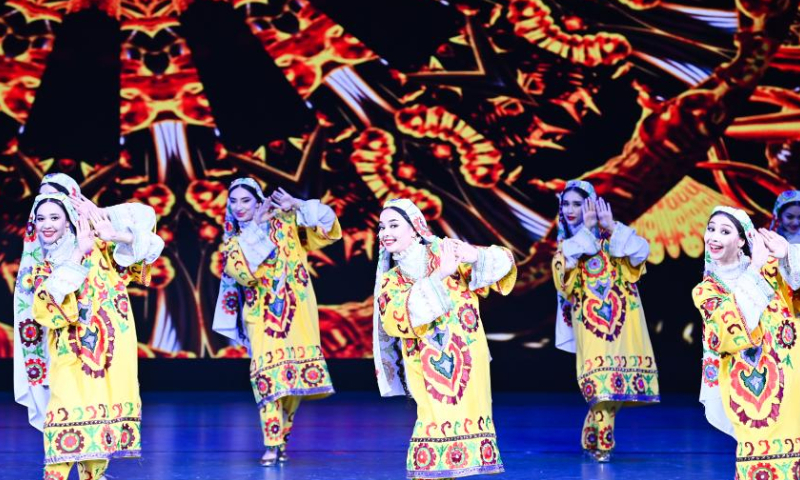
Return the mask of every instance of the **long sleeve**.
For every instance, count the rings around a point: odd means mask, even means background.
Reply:
[[[704,338],[706,343],[706,347],[716,353],[734,353],[741,350],[757,346],[761,343],[762,333],[759,327],[751,331],[748,327],[747,322],[734,296],[722,290],[710,280],[706,280],[694,288],[692,295],[694,303],[702,315]]]
[[[52,273],[48,274],[48,269],[43,267],[37,268],[37,277],[35,283],[32,312],[35,321],[46,328],[55,329],[62,328],[70,324],[78,322],[80,317],[75,292],[82,287],[88,273],[88,268],[77,264],[69,263],[55,268]]]
[[[313,250],[322,248],[333,243],[342,237],[342,231],[336,215],[332,208],[322,203],[318,200],[306,200],[296,212],[296,222],[299,227],[304,227],[307,233],[305,244],[307,250]]]
[[[469,286],[470,290],[477,291],[491,286],[504,295],[508,294],[513,288],[516,278],[516,268],[512,253],[508,249],[497,246],[491,246],[489,247],[478,247],[478,259],[471,267],[469,274]]]
[[[424,334],[428,328],[428,324],[451,309],[452,305],[443,282],[427,277],[413,283],[405,281],[401,282],[395,272],[388,272],[383,278],[378,304],[381,322],[385,331],[389,336],[405,338],[416,338]]]
[[[127,267],[135,263],[144,262],[150,265],[157,260],[164,248],[164,241],[154,232],[156,224],[156,217],[154,209],[146,205],[135,203],[128,203],[106,208],[112,223],[116,231],[131,233],[133,240],[130,244],[119,243],[115,244],[113,256],[114,262],[123,267]]]
[[[585,226],[580,229],[571,237],[562,241],[561,250],[566,270],[571,270],[576,267],[581,257],[585,255],[590,256],[597,254],[601,247],[600,240],[590,231]]]
[[[225,273],[235,280],[238,284],[251,287],[256,285],[257,280],[253,272],[250,268],[240,245],[237,237],[233,237],[226,242],[223,246],[223,254],[225,258]]]
[[[263,225],[259,225],[255,222],[250,222],[241,232],[237,238],[239,246],[248,264],[250,271],[255,272],[264,260],[275,250],[276,246],[270,239],[266,231],[269,227],[269,223]]]
[[[609,253],[611,257],[622,258],[627,258],[632,266],[637,266],[646,261],[650,251],[649,245],[646,239],[636,234],[635,230],[617,221],[614,230],[609,241]]]
[[[794,244],[790,244],[787,256],[779,261],[779,267],[780,273],[784,280],[793,291],[797,291],[800,286],[800,245]]]
[[[88,274],[88,268],[80,264],[70,262],[66,262],[53,269],[53,272],[44,282],[43,288],[49,293],[57,304],[61,304],[68,295],[73,293],[79,289],[83,284]]]
[[[761,316],[774,296],[775,292],[772,287],[760,273],[757,273],[748,268],[736,281],[733,290],[735,302],[744,318],[748,331],[752,331],[758,326]]]
[[[410,320],[412,327],[419,327],[430,323],[450,311],[454,306],[449,294],[448,290],[443,281],[430,276],[417,281],[411,289],[409,294],[408,305],[408,311]]]

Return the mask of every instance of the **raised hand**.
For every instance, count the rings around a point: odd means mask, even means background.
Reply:
[[[759,229],[759,233],[763,240],[765,246],[771,256],[777,259],[784,259],[788,254],[789,243],[784,237],[773,231],[763,228]]]
[[[274,202],[269,198],[263,202],[257,207],[254,217],[258,224],[262,224],[267,222],[273,218],[277,212],[280,207]]]
[[[763,266],[767,263],[770,253],[761,234],[754,235],[751,254],[751,266],[760,271]]]
[[[591,198],[586,198],[582,206],[582,211],[583,221],[586,228],[590,230],[594,229],[598,223],[598,218],[597,209],[595,203]]]
[[[270,198],[280,209],[284,211],[288,211],[294,209],[299,208],[302,203],[302,201],[294,197],[287,192],[283,188],[279,188],[273,192]]]
[[[599,225],[608,232],[613,233],[615,223],[610,205],[602,197],[597,200],[596,211],[597,209],[597,217]]]
[[[98,209],[97,205],[95,204],[89,199],[81,194],[75,195],[70,195],[69,199],[72,204],[80,216],[88,218],[91,212]]]
[[[107,213],[97,208],[91,209],[88,216],[91,221],[94,230],[97,237],[104,241],[116,241],[118,237],[117,233]]]
[[[454,252],[458,261],[472,264],[478,261],[478,249],[470,244],[457,239],[447,239],[454,244]]]
[[[80,216],[76,226],[76,236],[78,247],[77,251],[79,252],[81,257],[90,253],[94,246],[94,234],[90,226],[89,221],[86,217]]]
[[[440,265],[438,269],[439,277],[442,280],[449,276],[453,275],[456,271],[459,263],[455,253],[455,245],[453,241],[449,239],[444,239],[441,246]]]

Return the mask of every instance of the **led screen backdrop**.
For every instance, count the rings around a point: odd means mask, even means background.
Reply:
[[[700,279],[703,229],[709,209],[720,202],[748,209],[758,224],[766,224],[776,193],[800,184],[800,22],[795,1],[734,1],[580,0],[450,1],[283,1],[7,0],[0,8],[0,203],[0,357],[12,356],[12,295],[26,219],[41,175],[59,171],[71,174],[100,206],[131,200],[152,204],[159,217],[158,233],[168,245],[154,269],[152,288],[133,292],[142,357],[233,357],[243,355],[210,330],[220,271],[220,244],[227,183],[242,174],[257,177],[269,192],[280,185],[298,196],[321,198],[336,210],[344,230],[343,240],[311,257],[326,353],[337,358],[370,356],[376,223],[382,201],[395,196],[409,196],[423,209],[437,234],[463,237],[477,244],[502,244],[512,249],[520,266],[519,282],[512,297],[483,305],[487,330],[503,351],[529,354],[552,347],[555,299],[549,271],[554,244],[555,195],[566,179],[584,176],[612,203],[617,219],[632,223],[651,243],[650,272],[641,285],[655,344],[663,351],[699,341],[688,290]]]

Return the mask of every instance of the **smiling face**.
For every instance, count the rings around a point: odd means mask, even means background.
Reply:
[[[388,208],[381,213],[380,218],[378,235],[380,243],[389,253],[397,253],[403,251],[415,242],[417,238],[417,234],[413,228],[403,217],[398,211]]]
[[[570,190],[561,195],[561,212],[563,217],[569,226],[572,227],[579,225],[583,222],[582,213],[582,208],[585,198],[574,190]]]
[[[242,222],[246,222],[252,220],[256,210],[260,204],[255,196],[248,190],[242,187],[236,187],[229,192],[229,205],[233,214],[237,221]]]
[[[734,223],[725,215],[718,214],[711,217],[708,223],[704,238],[706,252],[708,252],[711,259],[722,265],[728,265],[737,262],[739,257],[739,252],[745,244],[745,240],[741,238]]]
[[[67,216],[62,207],[55,203],[51,202],[40,203],[37,209],[34,220],[36,232],[38,237],[44,245],[48,246],[59,240],[64,234],[68,225]]]
[[[792,204],[784,208],[781,213],[779,219],[781,227],[783,230],[792,235],[797,234],[800,229],[800,205],[796,204]]]

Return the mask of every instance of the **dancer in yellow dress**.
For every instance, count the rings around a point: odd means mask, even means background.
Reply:
[[[738,443],[736,454],[736,478],[740,480],[793,480],[800,477],[800,378],[796,369],[800,366],[800,351],[796,345],[797,323],[791,309],[792,294],[800,285],[800,245],[791,245],[777,233],[764,229],[757,232],[745,211],[729,207],[717,207],[711,214],[705,235],[705,275],[692,292],[694,302],[703,319],[703,359],[701,397],[707,419],[714,426],[734,437]]]
[[[553,261],[553,275],[558,295],[556,326],[556,347],[576,355],[578,383],[590,408],[583,425],[582,448],[600,462],[608,462],[615,444],[614,425],[619,407],[628,404],[645,404],[659,402],[658,374],[636,281],[644,274],[649,248],[646,240],[636,234],[634,230],[614,220],[610,205],[597,197],[591,183],[574,180],[569,182],[560,196],[558,231],[558,249]]]
[[[14,293],[14,384],[15,400],[27,408],[29,421],[38,431],[43,429],[44,418],[49,399],[49,375],[50,371],[48,350],[45,344],[48,330],[32,320],[31,306],[33,302],[33,267],[44,255],[39,241],[29,231],[25,238]],[[134,237],[134,249],[150,262],[155,261],[164,247],[164,241],[155,234],[156,216],[152,207],[139,203],[125,203],[100,210],[110,218],[115,231],[128,232]],[[83,196],[77,182],[66,174],[56,173],[43,176],[39,191],[43,194],[61,193],[67,196],[70,204],[81,214],[88,215],[97,207]]]
[[[140,418],[141,414],[137,367],[137,338],[126,286],[131,280],[146,284],[149,280],[149,261],[153,262],[160,252],[136,250],[135,234],[116,230],[107,214],[96,208],[79,218],[68,197],[62,194],[43,194],[36,198],[25,240],[40,242],[43,255],[37,259],[32,275],[33,294],[32,321],[48,329],[45,342],[49,355],[49,398],[43,424],[46,480],[66,480],[73,465],[78,462],[81,480],[94,480],[103,477],[110,458],[139,457],[141,448]]]
[[[261,460],[262,465],[269,466],[287,460],[286,445],[300,400],[322,398],[335,393],[321,348],[317,304],[309,273],[308,251],[324,247],[341,238],[341,229],[333,209],[316,200],[300,201],[279,188],[267,199],[255,180],[248,178],[234,180],[229,189],[223,248],[224,267],[213,325],[215,331],[247,346],[251,356],[250,380],[259,410],[266,451]]]
[[[421,212],[409,199],[387,201],[381,214],[379,231],[380,249],[375,287],[374,354],[380,391],[383,396],[410,394],[417,404],[417,418],[407,455],[407,477],[412,478],[444,478],[503,472],[503,466],[497,447],[494,419],[492,415],[488,344],[479,312],[479,299],[494,290],[506,296],[512,289],[516,279],[516,269],[511,251],[501,247],[474,247],[462,241],[433,237]]]

